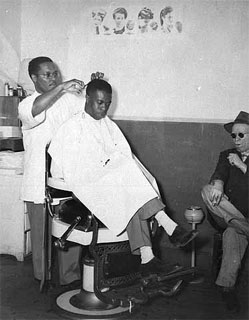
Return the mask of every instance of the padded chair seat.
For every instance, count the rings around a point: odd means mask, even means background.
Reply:
[[[50,190],[49,192],[52,197],[52,200],[51,205],[57,205],[59,204],[61,200],[70,199],[72,198],[72,193],[69,187],[68,187],[63,179],[48,177],[47,180],[47,186],[48,186]]]
[[[67,191],[71,192],[70,188],[67,185],[63,179],[55,178],[52,177],[48,177],[47,184],[48,186],[53,188],[56,189],[60,190]]]
[[[114,242],[127,241],[128,237],[126,232],[119,236],[117,236],[110,231],[109,229],[105,228],[100,228],[98,232],[98,236],[97,243],[110,243]],[[74,229],[67,239],[70,241],[80,244],[85,246],[90,244],[92,240],[93,233],[92,231],[86,232],[78,229]],[[69,224],[62,221],[57,218],[53,218],[52,223],[52,236],[59,238],[68,230]],[[64,181],[63,179],[53,178],[49,177],[47,183],[48,186],[54,189],[66,191],[71,192],[71,191]],[[58,204],[60,200],[65,200],[65,198],[53,199],[52,205]]]
[[[98,236],[97,243],[110,243],[114,242],[127,241],[128,239],[127,233],[125,232],[119,236],[117,236],[110,231],[109,229],[105,228],[100,228],[98,232]],[[71,241],[85,246],[90,244],[92,240],[93,233],[92,231],[86,232],[76,229],[75,228],[66,240]],[[53,217],[52,224],[52,235],[57,238],[60,238],[67,230],[69,226],[70,225],[58,219],[54,218]]]

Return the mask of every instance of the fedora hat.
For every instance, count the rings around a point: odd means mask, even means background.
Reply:
[[[246,111],[241,111],[233,122],[228,123],[224,125],[225,130],[230,133],[231,133],[233,125],[237,123],[246,124],[248,124],[249,126],[249,113],[245,112]]]

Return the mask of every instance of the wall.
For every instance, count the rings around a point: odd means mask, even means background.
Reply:
[[[230,148],[232,144],[230,137],[221,124],[187,122],[168,122],[115,120],[127,138],[131,145],[133,151],[143,163],[148,170],[156,177],[162,197],[167,206],[166,211],[174,220],[190,229],[184,217],[184,211],[192,205],[200,206],[206,214],[206,209],[201,198],[201,189],[209,180],[215,168],[219,155],[220,151]],[[207,254],[211,255],[212,251],[214,229],[205,217],[202,223],[196,227],[200,232],[197,243],[197,250],[200,263],[207,264]],[[181,250],[177,258],[189,261],[189,246],[186,250]],[[162,246],[170,248],[169,242],[165,234],[161,241]]]
[[[87,82],[92,71],[100,70],[104,72],[117,91],[111,113],[118,118],[157,120],[203,121],[221,122],[232,119],[242,109],[246,110],[248,101],[249,34],[248,22],[249,18],[248,1],[237,1],[231,0],[225,1],[203,0],[166,1],[179,13],[183,23],[183,32],[176,37],[169,38],[163,37],[135,37],[131,38],[111,37],[94,37],[90,34],[91,12],[94,8],[106,8],[111,11],[118,6],[125,6],[131,13],[145,6],[151,7],[155,12],[165,5],[165,1],[132,1],[128,0],[124,1],[48,0],[38,1],[22,0],[22,58],[44,54],[49,55],[56,60],[61,67],[66,77],[73,77],[78,76]]]
[[[64,70],[64,65],[67,65],[68,49],[69,45],[68,30],[72,27],[75,20],[74,18],[79,9],[79,5],[81,1],[69,0],[21,0],[22,6],[22,13],[21,17],[22,23],[22,38],[21,45],[22,59],[26,58],[30,58],[41,55],[49,56],[56,61],[62,70]]]
[[[4,83],[9,82],[12,86],[16,85],[18,77],[19,65],[20,61],[21,45],[21,1],[13,0],[1,0],[0,3],[0,95],[4,95]]]

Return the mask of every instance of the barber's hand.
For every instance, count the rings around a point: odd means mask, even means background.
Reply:
[[[82,93],[85,85],[83,81],[77,79],[73,79],[62,83],[64,91],[70,93],[77,95],[83,94]]]
[[[103,79],[104,77],[104,73],[100,72],[95,72],[97,73],[92,73],[91,76],[91,80],[98,79]]]

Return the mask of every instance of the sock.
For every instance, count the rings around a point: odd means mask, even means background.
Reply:
[[[140,248],[141,258],[141,263],[143,264],[147,263],[154,258],[154,255],[151,247],[149,246],[144,246]]]
[[[159,224],[159,226],[162,226],[168,235],[171,236],[173,233],[177,225],[173,220],[169,218],[167,214],[163,211],[161,209],[155,216],[155,217]]]

